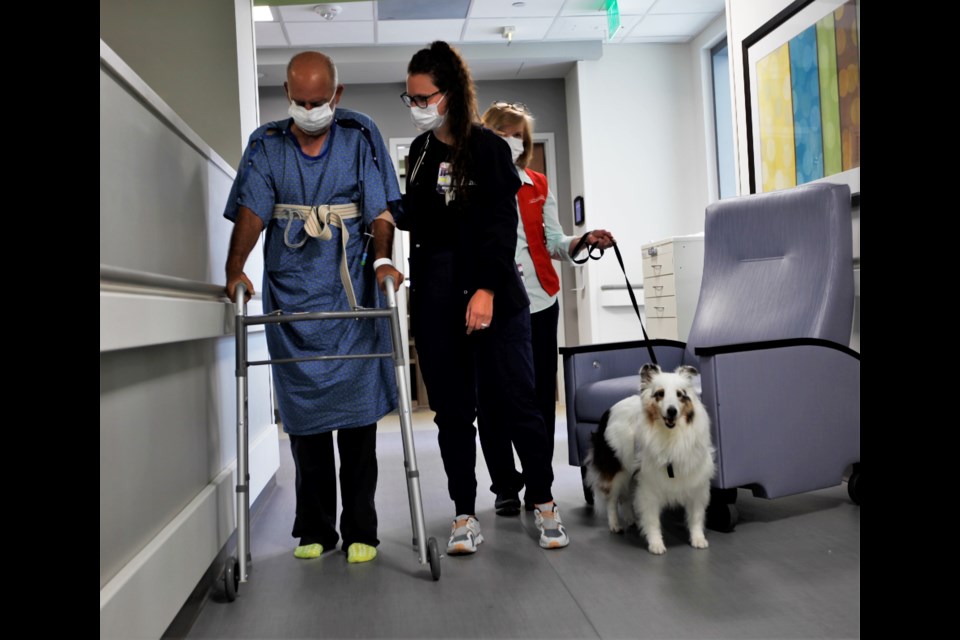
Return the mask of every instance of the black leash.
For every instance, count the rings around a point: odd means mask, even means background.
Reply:
[[[644,326],[639,309],[639,306],[634,293],[633,288],[627,276],[621,253],[617,244],[614,242],[613,247],[627,286],[627,290],[640,325],[643,336],[652,364],[659,366],[658,362]],[[604,249],[594,244],[587,243],[588,232],[582,236],[571,255],[576,256],[585,247],[587,247],[587,253],[584,257],[579,259],[575,257],[571,258],[575,264],[585,264],[589,259],[598,260],[604,255]]]

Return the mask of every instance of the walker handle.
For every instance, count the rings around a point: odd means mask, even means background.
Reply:
[[[395,289],[394,278],[391,274],[384,278],[384,287],[386,291],[387,300],[389,309],[397,306],[396,299],[396,293]]]

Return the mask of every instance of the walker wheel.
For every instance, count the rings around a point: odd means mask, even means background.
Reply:
[[[848,494],[850,498],[855,504],[860,505],[859,484],[860,473],[858,468],[850,476],[848,482]]]
[[[434,537],[428,539],[427,547],[428,557],[430,566],[432,579],[437,582],[441,576],[440,554],[437,541]]]
[[[239,568],[239,561],[234,557],[229,557],[225,563],[223,577],[225,595],[228,602],[232,602],[236,599],[240,581]]]

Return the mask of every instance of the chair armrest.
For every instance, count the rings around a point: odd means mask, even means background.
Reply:
[[[828,340],[816,338],[793,338],[787,339],[762,341],[708,346],[698,346],[694,348],[695,356],[702,357],[733,353],[774,349],[796,346],[819,346],[839,351],[860,360],[860,353],[855,351],[844,345]]]

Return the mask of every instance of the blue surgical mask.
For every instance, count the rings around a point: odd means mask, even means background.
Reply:
[[[288,111],[289,115],[294,121],[298,128],[310,135],[318,135],[329,129],[333,120],[334,110],[329,102],[323,105],[308,110],[304,107],[300,106],[295,103],[291,102]]]
[[[422,108],[416,106],[410,107],[411,118],[416,128],[420,131],[427,131],[434,130],[442,126],[445,119],[445,115],[440,115],[438,111],[438,107],[445,97],[445,93],[438,102]]]

